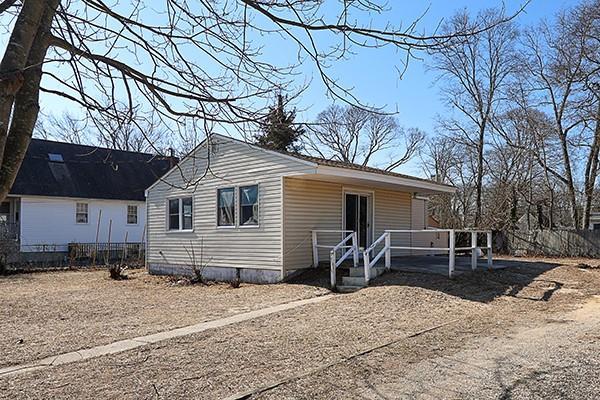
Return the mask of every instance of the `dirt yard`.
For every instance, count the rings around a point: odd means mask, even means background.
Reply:
[[[443,276],[415,273],[386,273],[361,291],[260,318],[111,355],[0,379],[0,398],[177,398],[334,399],[401,399],[406,398],[441,399],[596,399],[600,384],[597,372],[600,356],[600,268],[581,268],[578,263],[600,264],[595,260],[507,259],[495,261],[508,269],[462,275],[451,281]],[[114,332],[175,326],[267,303],[322,294],[325,290],[318,284],[327,280],[327,273],[307,285],[248,286],[235,290],[224,287],[171,287],[167,283],[142,276],[129,282],[108,282],[100,274],[93,285],[83,284],[90,279],[71,272],[2,279],[2,329],[34,329],[35,334],[64,341],[81,331],[88,338],[106,338],[104,324]],[[76,280],[86,288],[70,299],[70,312],[87,320],[56,324],[58,297],[48,304],[48,297],[60,282],[77,292],[69,281]],[[109,308],[118,314],[118,324],[101,308],[80,305],[93,303],[97,294],[104,303],[117,296],[135,303],[124,308]],[[16,333],[10,333],[13,343],[3,338],[2,349],[14,357],[35,352],[14,352]],[[200,300],[222,305],[208,311],[189,307]],[[195,319],[180,311],[183,305],[202,314]],[[262,299],[250,305],[243,289]],[[29,322],[18,328],[17,312]],[[166,305],[157,306],[172,298],[170,319]],[[27,279],[38,280],[27,291]],[[6,298],[7,284],[15,290]],[[45,327],[52,327],[52,334],[42,333]],[[24,278],[24,285],[12,281]],[[20,297],[28,303],[19,306]],[[148,314],[140,319],[138,313]]]
[[[0,277],[0,367],[31,361],[51,355],[109,343],[114,341],[176,328],[264,307],[328,293],[328,290],[308,285],[255,285],[243,284],[235,290],[229,284],[195,285],[181,285],[165,277],[152,276],[141,270],[128,270],[129,279],[120,281],[110,280],[106,270],[83,270],[25,274]]]

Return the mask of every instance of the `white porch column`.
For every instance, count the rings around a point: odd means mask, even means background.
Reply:
[[[312,231],[312,241],[313,261],[313,267],[317,269],[319,262],[318,252],[317,241],[317,233],[316,231]]]
[[[471,232],[471,267],[473,271],[477,268],[477,260],[478,256],[477,251],[477,237],[478,233],[476,232]]]
[[[492,231],[488,231],[486,237],[487,235],[487,263],[488,269],[492,270],[492,256],[493,258],[492,249]]]
[[[454,274],[455,266],[455,232],[452,228],[449,232],[449,277],[452,278]]]

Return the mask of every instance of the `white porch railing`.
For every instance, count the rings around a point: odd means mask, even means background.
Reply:
[[[391,254],[392,250],[408,250],[448,252],[449,256],[448,267],[448,271],[449,277],[453,277],[455,270],[455,263],[456,251],[471,250],[471,266],[472,270],[476,269],[480,250],[486,250],[488,268],[492,268],[492,232],[489,230],[479,230],[465,229],[461,230],[447,229],[428,229],[424,230],[387,230],[368,248],[364,252],[365,280],[369,282],[371,269],[385,254],[385,269],[391,269]],[[410,234],[419,233],[448,233],[448,247],[398,246],[392,246],[392,234],[396,233]],[[471,233],[471,245],[468,247],[456,247],[456,233]],[[486,233],[486,246],[482,247],[478,245],[478,234]],[[371,254],[381,242],[385,242],[383,247],[371,260]]]
[[[359,257],[357,236],[356,232],[349,230],[316,230],[312,232],[313,256],[313,266],[317,267],[319,263],[319,257],[318,252],[320,248],[325,248],[330,249],[330,280],[332,289],[336,287],[337,279],[336,280],[337,268],[342,262],[352,255],[354,267],[357,267],[359,262]],[[318,243],[318,233],[329,234],[347,234],[340,242],[335,245],[323,245]],[[339,259],[337,257],[337,251],[343,249],[348,249],[343,253]],[[351,241],[351,245],[347,243]]]
[[[390,235],[389,231],[385,231],[383,234],[366,249],[364,251],[363,255],[365,280],[368,285],[370,278],[370,273],[371,269],[379,260],[385,254],[385,265],[386,269],[391,269],[391,244]],[[384,247],[371,259],[370,254],[382,241],[385,243]]]

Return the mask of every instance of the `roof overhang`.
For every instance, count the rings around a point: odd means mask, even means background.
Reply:
[[[434,182],[417,179],[413,179],[358,170],[320,165],[318,165],[315,169],[313,174],[307,174],[302,176],[307,179],[335,182],[351,185],[374,187],[412,192],[423,194],[455,193],[456,188],[448,185],[438,184]]]

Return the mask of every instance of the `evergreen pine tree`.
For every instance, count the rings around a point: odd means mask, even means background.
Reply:
[[[278,93],[276,105],[270,107],[267,115],[265,119],[261,124],[261,132],[255,136],[255,143],[261,146],[274,150],[290,152],[297,152],[301,150],[301,145],[298,143],[305,130],[300,126],[293,124],[296,114],[295,110],[287,112],[284,106],[284,99],[282,95]]]

